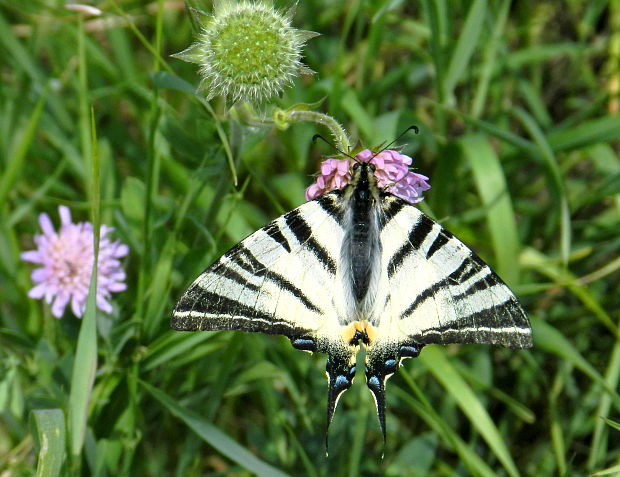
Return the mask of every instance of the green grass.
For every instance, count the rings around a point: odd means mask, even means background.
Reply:
[[[329,147],[311,142],[314,133],[329,134],[312,123],[297,123],[285,130],[250,127],[229,117],[224,100],[205,101],[194,94],[198,79],[194,66],[169,57],[192,42],[192,26],[183,2],[101,1],[104,17],[80,21],[57,0],[0,1],[0,470],[8,475],[175,476],[223,475],[552,476],[613,475],[620,467],[620,334],[620,93],[620,5],[618,1],[524,2],[497,1],[333,2],[314,0],[299,2],[293,25],[322,34],[307,44],[305,61],[317,74],[302,78],[263,110],[322,101],[316,110],[331,114],[361,145],[376,146],[416,123],[421,134],[407,136],[405,151],[433,185],[421,207],[481,254],[512,286],[532,318],[535,348],[515,351],[478,345],[427,347],[418,360],[409,360],[389,382],[385,457],[371,397],[360,378],[341,400],[330,433],[330,457],[324,454],[326,384],[324,374],[325,357],[295,352],[286,338],[231,332],[181,334],[168,330],[171,308],[189,282],[229,247],[277,215],[304,202],[303,191]],[[114,296],[114,312],[107,316],[90,305],[82,321],[68,313],[57,321],[43,303],[27,298],[32,267],[19,259],[19,253],[32,248],[39,213],[46,212],[58,223],[57,205],[69,205],[76,220],[96,220],[115,227],[115,237],[129,245],[127,291]]]

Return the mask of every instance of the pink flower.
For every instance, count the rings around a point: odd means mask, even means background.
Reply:
[[[370,162],[376,166],[375,177],[377,178],[379,187],[384,188],[388,187],[399,181],[405,177],[409,171],[408,167],[411,165],[412,161],[411,157],[400,154],[396,151],[392,150],[385,150],[374,156],[371,150],[366,149],[356,155],[356,159],[363,162]]]
[[[430,179],[423,175],[409,171],[402,179],[387,188],[388,191],[408,202],[413,203],[418,203],[425,199],[424,198],[421,193],[432,188],[426,181]]]
[[[429,177],[409,171],[409,167],[412,163],[412,158],[393,150],[385,150],[375,155],[368,148],[355,155],[356,160],[362,162],[369,162],[375,165],[375,175],[378,186],[399,197],[411,203],[417,203],[423,200],[422,192],[432,188],[427,182]],[[352,163],[349,159],[338,160],[334,159],[328,159],[321,164],[321,174],[317,179],[316,183],[311,185],[306,191],[306,199],[311,200],[327,192],[344,187],[351,179],[350,167]]]
[[[94,256],[93,245],[93,226],[90,222],[72,223],[70,210],[64,206],[59,206],[59,213],[61,220],[60,230],[56,232],[48,215],[44,213],[38,216],[43,235],[35,235],[34,239],[37,249],[22,253],[21,258],[26,261],[43,265],[33,271],[31,277],[35,285],[28,293],[29,298],[42,299],[49,304],[53,302],[51,310],[53,315],[58,318],[62,317],[67,304],[71,303],[71,310],[75,316],[81,317],[85,310]],[[100,243],[98,259],[97,290],[96,303],[98,308],[109,314],[113,309],[109,301],[112,292],[119,292],[125,290],[125,273],[118,258],[125,256],[129,250],[127,246],[117,241],[113,242],[107,237],[113,228],[102,225],[100,231]]]
[[[321,174],[317,179],[316,183],[309,186],[306,190],[306,200],[311,200],[327,192],[344,187],[351,180],[349,159],[340,160],[334,159],[327,159],[321,163]]]

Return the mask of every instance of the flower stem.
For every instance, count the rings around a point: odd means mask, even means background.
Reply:
[[[270,127],[274,125],[281,129],[285,129],[289,126],[291,122],[300,122],[307,121],[316,123],[326,127],[330,132],[337,149],[343,152],[348,153],[351,147],[349,138],[343,127],[332,117],[327,114],[308,110],[309,105],[303,104],[296,105],[286,110],[276,108],[273,113],[273,118],[269,118],[259,117],[254,111],[251,104],[246,102],[234,105],[229,111],[232,117],[251,126],[260,127]]]
[[[301,110],[294,110],[289,112],[288,113],[288,121],[298,122],[305,121],[315,122],[328,128],[335,143],[336,148],[343,152],[348,153],[350,149],[350,141],[345,130],[335,119],[328,115],[323,113],[313,111]]]

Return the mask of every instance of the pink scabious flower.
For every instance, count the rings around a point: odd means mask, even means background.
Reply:
[[[349,159],[340,160],[334,159],[327,159],[321,163],[321,174],[317,177],[317,181],[306,189],[306,200],[311,200],[327,192],[344,187],[351,179]]]
[[[36,250],[27,251],[21,254],[22,260],[42,265],[33,271],[31,277],[35,285],[28,293],[29,298],[44,299],[47,304],[52,304],[51,310],[54,317],[61,318],[69,301],[74,316],[81,317],[85,311],[94,257],[93,242],[93,226],[90,222],[72,223],[70,209],[65,206],[59,206],[59,213],[61,224],[60,230],[56,232],[48,215],[44,213],[40,214],[39,221],[43,234],[35,236]],[[100,239],[98,260],[96,304],[98,308],[107,313],[113,311],[109,302],[112,292],[119,292],[126,289],[125,274],[118,259],[126,255],[129,250],[127,245],[109,239],[108,235],[114,229],[102,224],[100,231]]]
[[[412,158],[393,150],[385,150],[375,155],[368,148],[355,155],[355,160],[363,162],[369,162],[375,165],[375,175],[378,186],[399,197],[411,203],[418,203],[424,199],[422,193],[432,187],[427,182],[429,177],[409,171],[409,167],[412,163]],[[306,189],[306,199],[311,200],[327,192],[344,187],[351,180],[350,167],[352,163],[349,159],[338,160],[334,159],[328,159],[321,164],[321,172],[316,182]]]

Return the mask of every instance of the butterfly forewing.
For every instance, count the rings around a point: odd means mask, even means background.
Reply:
[[[531,347],[531,330],[526,315],[507,286],[477,255],[449,232],[413,206],[390,194],[383,200],[382,209],[388,212],[396,207],[392,203],[399,203],[398,211],[385,219],[381,237],[383,248],[382,259],[389,282],[389,312],[392,316],[392,334],[401,336],[401,340],[412,341],[418,344],[483,343],[507,346],[513,348]]]
[[[343,239],[343,231],[337,220],[336,209],[329,214],[325,207],[333,202],[326,196],[320,200],[309,202],[280,217],[246,238],[203,272],[191,285],[176,305],[171,322],[172,329],[188,331],[234,329],[284,335],[290,337],[309,336],[324,341],[333,336],[338,324],[334,318],[345,312],[337,309],[338,300],[333,298],[342,295],[342,286],[337,279],[338,257],[335,253]]]

